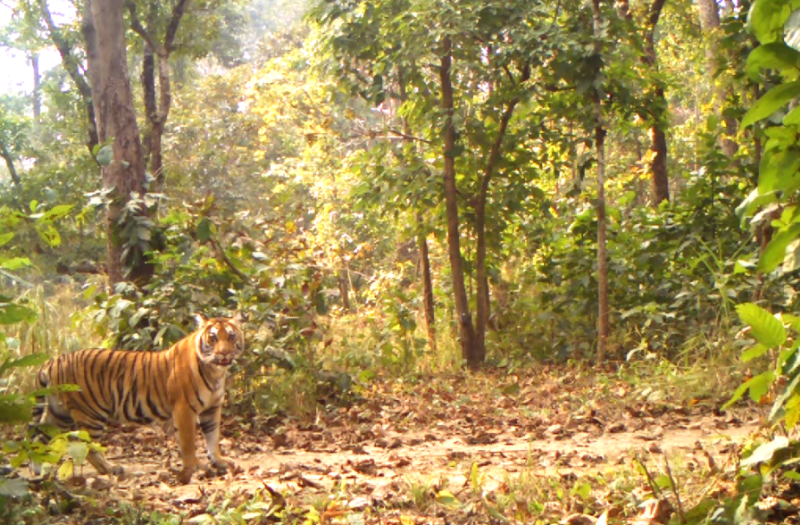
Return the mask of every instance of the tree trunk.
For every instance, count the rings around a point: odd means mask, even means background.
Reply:
[[[425,317],[427,337],[431,351],[436,352],[437,348],[435,322],[435,309],[429,253],[423,218],[421,213],[417,213],[416,217],[417,227],[417,244],[420,256],[419,263],[422,275],[423,293],[423,308]],[[402,67],[398,67],[398,83],[401,105],[407,101],[407,90],[404,71]],[[416,153],[416,147],[412,142],[412,135],[407,116],[402,116],[402,122],[404,135],[402,139],[404,143],[411,144]]]
[[[597,158],[597,175],[598,193],[596,206],[597,220],[597,269],[598,291],[598,318],[597,361],[599,365],[604,362],[610,326],[609,319],[608,268],[606,237],[605,164],[605,150],[604,146],[606,133],[604,125],[602,101],[601,93],[597,87],[594,96],[596,122],[595,131],[595,142]],[[599,0],[593,0],[593,25],[595,37],[595,51],[598,56],[602,56],[601,30],[602,26],[602,17],[600,9]]]
[[[485,225],[486,221],[485,212],[489,186],[502,150],[502,143],[515,108],[519,101],[515,99],[508,103],[501,116],[500,127],[491,148],[490,152],[481,182],[480,192],[475,206],[476,226],[476,272],[477,294],[476,319],[476,345],[478,354],[476,358],[483,362],[485,358],[485,334],[490,312],[490,301],[488,281],[488,275],[486,269],[486,242]]]
[[[35,121],[38,121],[41,115],[41,93],[40,80],[41,82],[39,67],[39,54],[35,52],[31,56],[31,62],[33,78],[33,85],[32,108]]]
[[[654,202],[656,206],[665,200],[670,200],[668,169],[667,163],[668,157],[668,149],[665,129],[668,125],[668,106],[662,81],[656,80],[648,102],[649,110],[651,149],[653,153],[650,168],[654,192]],[[641,61],[655,73],[658,69],[658,64],[655,43],[655,30],[664,7],[666,0],[653,0],[648,10],[647,17],[644,27],[644,54]]]
[[[670,199],[668,170],[667,163],[668,150],[666,136],[665,132],[661,126],[655,124],[650,128],[651,142],[650,150],[654,152],[650,167],[652,176],[654,196],[654,202],[657,205],[663,201]],[[664,95],[663,90],[659,89],[661,98]]]
[[[425,314],[425,327],[428,337],[428,344],[433,352],[436,352],[436,310],[433,301],[433,280],[431,276],[431,262],[428,250],[428,241],[425,234],[424,222],[421,213],[417,213],[417,248],[419,252],[419,265],[422,275],[422,307]],[[400,105],[404,104],[408,98],[408,93],[406,89],[406,78],[402,67],[397,68],[397,81],[400,94]],[[412,146],[416,153],[416,146],[412,145],[411,129],[408,123],[408,117],[403,116],[403,142]]]
[[[135,3],[131,2],[127,4],[131,17],[131,28],[144,39],[144,63],[142,77],[143,92],[147,121],[144,142],[149,170],[154,179],[153,191],[158,193],[162,190],[164,182],[162,149],[162,139],[171,106],[171,89],[169,59],[174,47],[174,43],[181,20],[192,0],[179,0],[174,7],[162,42],[156,39],[156,29],[158,25],[158,2],[152,1],[148,4],[147,27],[144,27],[138,17]],[[158,79],[158,97],[156,97],[156,72]]]
[[[420,231],[417,242],[420,255],[420,264],[422,276],[423,288],[423,305],[426,323],[427,335],[429,345],[432,351],[436,352],[437,348],[435,322],[435,313],[431,270],[428,246],[426,237],[422,231],[422,219],[418,214],[417,219],[418,227]]]
[[[147,192],[144,161],[128,72],[123,14],[125,0],[86,0],[82,30],[86,41],[86,49],[92,99],[97,120],[98,137],[101,143],[112,143],[113,159],[109,164],[102,167],[103,183],[104,187],[111,190],[107,218],[108,279],[111,286],[123,280],[127,271],[132,278],[139,279],[144,277],[146,263],[142,253],[137,253],[135,246],[125,250],[127,227],[134,218],[122,215],[133,191],[143,196]],[[147,210],[139,209],[135,211],[140,215],[146,214]]]
[[[451,268],[453,291],[458,322],[462,357],[470,367],[477,367],[482,362],[477,358],[482,354],[477,347],[474,328],[466,291],[462,258],[460,246],[459,219],[455,173],[455,150],[456,134],[453,120],[454,112],[454,97],[450,74],[451,66],[451,40],[446,35],[442,42],[440,76],[442,92],[442,104],[446,115],[444,129],[444,144],[443,148],[444,162],[443,179],[446,204],[448,251]]]
[[[718,5],[715,0],[697,0],[700,25],[706,41],[706,60],[709,80],[715,88],[713,108],[715,113],[719,114],[730,87],[723,85],[716,79],[717,73],[724,63],[721,53],[717,32],[721,24]],[[721,119],[724,127],[724,135],[720,139],[720,146],[725,155],[731,157],[738,151],[738,143],[732,138],[737,134],[738,124],[733,117],[722,115]]]

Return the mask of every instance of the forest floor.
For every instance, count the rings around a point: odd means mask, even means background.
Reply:
[[[662,489],[664,475],[672,476],[686,506],[702,492],[727,490],[721,473],[732,470],[740,446],[758,427],[758,408],[739,408],[721,413],[722,399],[694,399],[667,382],[655,388],[625,380],[611,380],[564,368],[546,368],[514,374],[491,372],[372,383],[350,406],[320,411],[309,419],[228,416],[223,423],[223,452],[238,466],[223,476],[201,471],[189,485],[180,485],[167,465],[180,466],[176,442],[159,429],[141,428],[109,436],[107,458],[125,467],[129,475],[120,481],[95,476],[92,467],[84,467],[70,483],[78,493],[88,492],[99,505],[81,510],[86,522],[123,502],[138,509],[174,514],[191,523],[266,523],[272,521],[307,523],[457,523],[555,522],[575,513],[594,514],[613,507],[615,515],[631,520],[639,512],[635,504],[652,491],[645,470]],[[205,451],[198,435],[198,451]]]

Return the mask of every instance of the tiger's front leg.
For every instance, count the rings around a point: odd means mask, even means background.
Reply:
[[[173,419],[177,432],[183,466],[182,470],[178,475],[178,479],[180,483],[185,484],[189,483],[199,464],[196,454],[195,436],[196,434],[196,415],[188,404],[184,402],[175,406],[173,413]]]
[[[232,462],[222,457],[219,447],[221,412],[221,406],[216,406],[208,409],[200,414],[199,419],[200,427],[205,440],[208,457],[212,465],[222,471],[226,471],[235,465]]]

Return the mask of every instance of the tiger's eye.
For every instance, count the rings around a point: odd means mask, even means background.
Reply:
[[[210,342],[212,343],[216,343],[218,339],[216,334],[214,333],[210,333],[208,337]]]

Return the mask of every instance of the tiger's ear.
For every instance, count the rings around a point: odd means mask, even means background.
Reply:
[[[242,323],[247,321],[247,319],[245,315],[241,312],[236,312],[236,314],[231,318],[231,322],[237,326],[240,326]]]
[[[208,321],[208,320],[203,314],[199,313],[195,313],[194,316],[196,322],[198,327],[199,328],[203,327]]]

